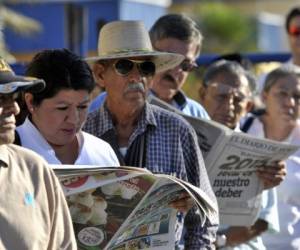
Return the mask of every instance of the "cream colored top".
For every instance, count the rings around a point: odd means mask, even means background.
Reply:
[[[77,249],[71,220],[66,202],[58,181],[52,170],[48,167],[46,162],[39,156],[33,152],[15,145],[0,145],[0,181],[1,185],[0,208],[0,249],[29,250],[45,250],[43,249],[56,250],[61,249],[68,250]]]

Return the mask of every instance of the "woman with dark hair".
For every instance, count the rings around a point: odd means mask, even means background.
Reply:
[[[27,76],[38,77],[45,80],[46,86],[44,90],[38,94],[25,93],[24,98],[28,111],[28,115],[23,124],[17,127],[17,133],[19,136],[19,141],[22,146],[30,149],[38,153],[46,159],[50,164],[65,164],[86,165],[109,166],[118,166],[119,163],[113,150],[109,144],[100,139],[81,130],[82,126],[86,119],[88,107],[90,102],[90,94],[95,85],[91,71],[87,63],[71,52],[65,49],[60,50],[45,50],[37,54],[30,63],[26,72]]]

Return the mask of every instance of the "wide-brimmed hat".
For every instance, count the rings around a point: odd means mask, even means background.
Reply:
[[[0,58],[0,93],[3,94],[8,94],[13,93],[19,91],[28,91],[33,93],[37,93],[43,90],[45,86],[45,82],[41,79],[39,79],[32,77],[27,77],[16,75],[15,74],[11,68],[4,60]]]
[[[156,51],[153,50],[150,39],[149,35],[145,27],[143,22],[139,21],[115,21],[104,25],[100,32],[99,36],[98,45],[98,56],[92,57],[85,59],[88,61],[109,60],[112,59],[136,57],[142,57],[149,56],[153,58],[152,60],[156,66],[156,72],[164,71],[175,67],[183,61],[184,57],[179,54]]]

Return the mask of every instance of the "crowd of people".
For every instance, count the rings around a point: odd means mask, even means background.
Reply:
[[[49,164],[89,165],[94,166],[131,166],[145,168],[154,173],[168,174],[188,182],[202,190],[215,205],[218,201],[211,186],[195,130],[182,116],[149,103],[148,96],[155,96],[187,115],[204,119],[210,119],[240,133],[247,133],[256,137],[300,145],[300,120],[300,7],[296,7],[287,14],[286,27],[292,54],[291,60],[267,75],[262,86],[261,98],[264,108],[257,113],[254,98],[257,86],[253,73],[240,61],[223,57],[211,64],[206,70],[199,88],[199,102],[189,98],[182,89],[190,72],[197,68],[196,59],[200,55],[203,37],[195,22],[184,14],[167,14],[158,19],[148,33],[142,21],[115,21],[105,24],[100,31],[97,56],[84,59],[66,49],[45,50],[37,53],[27,67],[25,77],[15,75],[8,64],[1,59],[0,64],[0,176],[4,193],[0,210],[0,249],[77,249],[72,223],[67,204],[59,183]],[[298,151],[287,160],[275,162],[267,166],[260,166],[255,172],[264,188],[258,217],[252,226],[239,226],[219,225],[219,214],[213,213],[203,219],[189,195],[185,193],[169,205],[178,211],[175,235],[174,249],[198,250],[203,249],[258,249],[300,249],[300,194],[297,186],[300,182],[300,156]],[[92,101],[91,94],[96,84],[104,90]],[[22,118],[16,127],[19,110],[18,102],[23,105]]]

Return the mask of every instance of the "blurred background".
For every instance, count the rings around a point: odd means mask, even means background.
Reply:
[[[67,1],[59,0],[2,0],[0,4],[0,55],[10,62],[17,73],[23,73],[25,64],[32,59],[34,54],[43,49],[56,48],[67,48],[84,57],[96,55],[99,29],[106,23],[115,20],[143,20],[148,30],[158,17],[167,13],[184,13],[190,16],[197,22],[204,37],[202,52],[198,60],[199,70],[190,76],[188,83],[184,87],[187,94],[196,99],[194,88],[201,76],[202,68],[220,54],[239,52],[249,58],[255,65],[255,72],[268,70],[275,66],[278,62],[287,60],[289,56],[289,50],[284,25],[285,16],[290,9],[298,4],[299,0],[213,0],[206,1],[198,0],[71,0]]]

